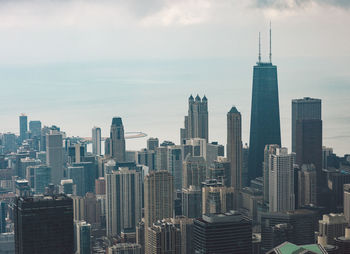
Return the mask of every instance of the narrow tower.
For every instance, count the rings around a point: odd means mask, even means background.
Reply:
[[[113,158],[118,162],[125,162],[126,158],[125,153],[126,155],[125,146],[124,128],[123,126],[122,119],[119,117],[114,117],[112,121],[112,123],[110,131],[110,138],[111,142],[110,143],[110,148],[111,146],[110,152]]]

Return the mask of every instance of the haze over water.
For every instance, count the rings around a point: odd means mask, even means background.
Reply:
[[[96,125],[102,128],[102,135],[108,137],[112,116],[122,116],[126,131],[141,131],[159,139],[179,143],[179,130],[183,125],[184,116],[187,112],[187,100],[190,94],[208,97],[209,107],[209,139],[226,145],[226,114],[233,104],[242,112],[243,124],[243,142],[249,143],[251,90],[252,82],[252,68],[257,59],[245,57],[228,58],[176,59],[167,60],[155,59],[142,59],[106,61],[27,65],[1,65],[0,70],[1,93],[0,98],[0,132],[10,131],[18,133],[18,117],[21,112],[28,114],[29,120],[41,120],[44,125],[57,125],[69,135],[86,137],[91,135],[91,128]],[[349,153],[350,131],[350,82],[349,65],[346,58],[323,59],[310,57],[306,58],[280,58],[276,56],[272,61],[278,68],[282,145],[290,148],[291,100],[308,96],[322,99],[322,109],[324,145],[332,147],[338,155]],[[134,150],[146,147],[146,138],[134,140],[127,140],[127,148]]]

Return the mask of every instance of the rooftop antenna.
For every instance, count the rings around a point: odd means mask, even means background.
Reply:
[[[271,64],[272,62],[272,53],[271,38],[271,20],[270,23],[270,28],[269,32],[270,38],[270,47],[269,58]]]
[[[258,62],[261,63],[261,36],[259,31],[259,51]]]

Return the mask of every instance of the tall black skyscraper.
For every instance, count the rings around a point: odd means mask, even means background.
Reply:
[[[15,254],[50,253],[73,253],[74,247],[73,211],[73,203],[72,199],[63,195],[58,196],[46,196],[24,197],[19,197],[15,199],[14,209],[15,231]]]
[[[279,106],[277,71],[277,67],[271,63],[271,30],[270,28],[270,61],[267,63],[261,62],[260,45],[260,35],[259,38],[259,58],[257,63],[254,67],[253,76],[252,102],[251,111],[250,141],[249,150],[248,178],[251,180],[259,176],[262,176],[262,163],[264,159],[264,149],[266,144],[274,144],[281,145],[280,125]]]

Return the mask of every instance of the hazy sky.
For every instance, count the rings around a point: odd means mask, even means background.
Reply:
[[[41,119],[44,124],[57,124],[70,135],[89,136],[93,125],[101,125],[103,133],[107,136],[111,118],[115,115],[121,115],[128,131],[145,131],[150,135],[178,142],[179,131],[186,113],[187,99],[190,93],[206,94],[209,100],[210,120],[210,137],[226,144],[226,113],[232,105],[236,105],[243,115],[243,140],[248,143],[251,91],[252,67],[257,59],[258,31],[262,33],[263,60],[268,56],[268,23],[272,20],[273,36],[273,62],[278,66],[280,94],[282,135],[285,146],[290,145],[290,99],[306,96],[317,97],[323,99],[324,143],[334,147],[340,154],[350,152],[350,53],[350,1],[346,0],[147,0],[31,0],[0,0],[0,132],[11,131],[18,133],[18,115],[23,111],[33,120]],[[144,146],[145,140],[137,144],[129,143],[128,147],[134,149]]]

